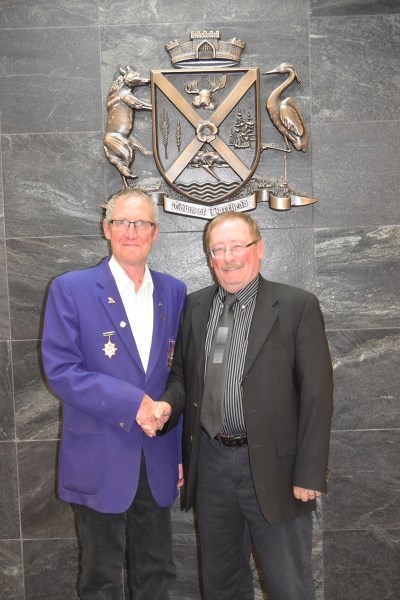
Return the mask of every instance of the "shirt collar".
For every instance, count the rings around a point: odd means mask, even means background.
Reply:
[[[115,280],[118,290],[122,291],[128,288],[134,288],[133,281],[129,277],[121,266],[117,261],[114,256],[111,256],[108,264],[112,274]],[[153,283],[150,271],[146,263],[142,284],[139,289],[141,289],[148,285],[153,286]]]
[[[249,284],[240,290],[235,294],[237,298],[239,304],[246,305],[251,298],[257,294],[259,286],[259,282],[260,278],[258,274]],[[221,286],[219,286],[217,294],[222,304],[224,301],[225,297],[227,293]]]

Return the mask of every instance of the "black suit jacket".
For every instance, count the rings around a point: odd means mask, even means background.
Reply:
[[[330,428],[333,405],[332,365],[324,328],[324,322],[317,298],[309,292],[282,284],[267,281],[261,277],[255,310],[250,330],[242,382],[244,411],[251,468],[258,501],[264,516],[271,523],[282,522],[314,508],[315,502],[302,503],[293,497],[293,485],[326,492]],[[215,285],[189,295],[185,304],[180,336],[178,340],[167,390],[161,399],[171,403],[172,413],[169,428],[173,427],[184,409],[184,429],[183,456],[185,479],[185,508],[189,509],[194,501],[201,431],[200,418],[204,379],[206,327],[211,304],[217,288]]]

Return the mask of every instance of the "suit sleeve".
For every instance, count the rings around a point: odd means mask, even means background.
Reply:
[[[54,280],[50,288],[45,313],[42,346],[43,365],[49,385],[57,396],[64,402],[85,413],[123,429],[129,431],[135,423],[135,417],[145,392],[128,382],[87,367],[87,357],[82,349],[81,330],[80,320],[84,318],[77,309],[74,300],[74,296],[67,281],[60,277]]]
[[[324,322],[317,298],[311,294],[302,313],[296,337],[296,376],[299,387],[300,398],[299,415],[298,442],[293,484],[300,487],[317,490],[323,492],[327,492],[327,474],[331,421],[333,410],[333,387],[332,364],[324,327]]]
[[[169,431],[179,423],[182,414],[184,410],[185,402],[185,386],[183,360],[183,346],[184,324],[184,316],[182,316],[181,322],[181,326],[176,345],[171,371],[169,376],[166,390],[159,400],[165,401],[171,405],[172,411],[171,416],[163,432]]]

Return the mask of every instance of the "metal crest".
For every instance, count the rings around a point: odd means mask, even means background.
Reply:
[[[177,193],[195,203],[211,206],[236,194],[251,178],[259,162],[261,151],[261,134],[258,68],[205,68],[205,69],[151,70],[151,90],[153,145],[154,158],[158,169],[164,179]]]

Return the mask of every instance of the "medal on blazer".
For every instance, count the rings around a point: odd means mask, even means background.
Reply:
[[[111,359],[115,354],[117,350],[117,348],[115,344],[110,339],[112,335],[115,335],[115,331],[110,331],[112,332],[104,332],[103,335],[108,337],[108,341],[104,344],[103,350],[106,356],[107,356]]]

